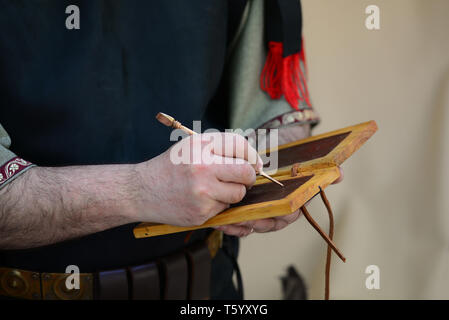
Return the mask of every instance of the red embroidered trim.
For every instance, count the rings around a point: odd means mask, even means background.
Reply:
[[[34,165],[32,163],[18,157],[15,157],[10,160],[0,167],[0,187],[4,184],[9,180],[27,168]]]

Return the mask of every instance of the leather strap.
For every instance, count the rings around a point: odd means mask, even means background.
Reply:
[[[333,242],[334,227],[334,223],[333,214],[331,209],[330,204],[324,192],[320,186],[320,192],[319,192],[328,212],[329,220],[329,236],[325,233],[311,216],[305,206],[300,208],[302,212],[307,220],[318,232],[327,243],[328,244],[327,251],[326,259],[325,280],[325,300],[329,300],[330,274],[331,261],[331,257],[332,249],[338,255],[344,263],[347,259],[342,255],[340,251]]]
[[[330,279],[331,257],[332,249],[328,244],[327,251],[326,263],[325,276],[325,300],[329,300],[330,292]],[[333,240],[334,228],[334,222],[333,213],[329,202],[323,190],[320,187],[320,195],[327,209],[329,218],[329,234],[328,234],[330,239]]]
[[[161,258],[159,262],[161,268],[163,288],[162,289],[162,299],[167,300],[184,300],[187,298],[188,280],[188,272],[187,261],[184,253],[180,253]]]
[[[127,273],[125,269],[118,269],[116,270],[104,271],[98,273],[97,286],[97,300],[126,300],[129,298],[128,285]]]
[[[159,275],[159,271],[156,263],[152,263],[133,267],[128,268],[130,278],[131,292],[131,299],[136,300],[159,300],[161,297],[160,282]]]
[[[193,300],[204,300],[210,298],[211,266],[212,259],[208,247],[203,243],[201,243],[187,250],[186,249],[186,254],[188,265],[189,276],[188,289],[188,299]]]

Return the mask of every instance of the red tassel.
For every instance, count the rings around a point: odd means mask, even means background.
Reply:
[[[260,77],[260,81],[261,89],[269,94],[272,99],[278,99],[283,95],[292,108],[299,110],[298,107],[299,101],[305,101],[307,105],[311,106],[310,100],[305,77],[300,65],[300,61],[302,61],[305,67],[305,59],[304,50],[298,53],[285,57],[282,56],[283,50],[283,44],[279,42],[269,42],[269,49],[266,61]]]
[[[282,67],[282,56],[283,50],[282,43],[276,42],[269,42],[269,49],[266,60],[260,79],[261,84],[261,89],[269,94],[272,99],[277,99],[281,97],[282,93],[281,87]]]

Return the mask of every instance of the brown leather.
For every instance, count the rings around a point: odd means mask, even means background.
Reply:
[[[325,300],[329,300],[330,290],[330,278],[331,256],[331,248],[328,244],[326,260],[325,279]],[[323,190],[320,187],[320,195],[327,209],[329,218],[329,234],[328,234],[330,239],[333,240],[334,228],[334,222],[333,213],[329,202]]]
[[[296,162],[303,162],[323,157],[330,153],[333,149],[351,133],[351,131],[344,133],[320,139],[297,145],[282,149],[278,151],[278,167],[282,167],[286,166],[291,165]],[[270,165],[269,163],[264,165],[266,167]]]
[[[186,249],[186,254],[188,265],[189,274],[188,289],[188,299],[193,300],[202,300],[210,298],[211,267],[212,259],[208,248],[206,244],[201,243],[197,245],[187,250]]]
[[[41,279],[39,273],[25,270],[6,268],[0,267],[0,296],[5,296],[24,299],[29,299],[38,300],[42,298],[41,294],[40,283]]]
[[[159,262],[161,270],[163,287],[162,290],[162,299],[167,300],[183,300],[187,299],[188,279],[188,269],[186,257],[184,253],[180,253],[161,258]]]
[[[310,215],[308,211],[305,206],[301,207],[301,210],[307,220],[318,232],[327,243],[328,244],[326,257],[325,280],[325,300],[329,300],[330,292],[330,278],[331,256],[332,250],[345,262],[346,260],[339,250],[333,242],[334,226],[334,220],[332,210],[329,202],[323,190],[320,187],[320,194],[328,212],[329,220],[329,235],[326,235],[324,232],[316,222]]]
[[[327,243],[334,251],[340,258],[344,263],[346,259],[334,243],[329,237],[321,228],[315,220],[313,219],[308,211],[305,206],[304,206],[300,208],[303,214],[307,220],[315,229]]]
[[[98,273],[96,298],[99,300],[125,300],[129,299],[128,284],[127,273],[125,269],[119,269],[115,270],[105,271]]]
[[[130,299],[135,300],[158,300],[161,298],[160,283],[159,272],[158,267],[156,263],[151,263],[143,265],[131,267],[128,269],[129,273],[131,290],[130,289],[131,295]]]
[[[300,164],[299,163],[295,163],[292,165],[291,172],[291,176],[294,177],[298,176],[298,171],[300,167]]]
[[[92,274],[88,273],[79,273],[79,289],[68,289],[66,285],[67,278],[73,274],[57,273],[41,273],[41,284],[42,296],[44,300],[93,300],[93,284],[94,278]]]
[[[64,273],[42,273],[11,268],[0,267],[0,296],[12,297],[14,298],[43,300],[52,299],[82,300],[99,299],[161,299],[161,290],[165,278],[161,278],[161,271],[155,263],[148,263],[144,265],[131,267],[123,269],[101,272],[97,274],[85,273],[80,274],[80,290],[66,290],[64,286],[65,280],[69,275]],[[176,276],[170,278],[167,288],[167,297],[176,298],[173,294],[173,288],[178,281],[176,270],[179,264],[184,265],[184,270],[178,273],[181,277],[181,283],[184,287],[180,291],[184,300],[187,295],[189,269],[184,253],[180,253],[181,263],[176,259],[169,258],[164,260],[169,261],[174,260],[176,265],[167,267],[171,274]],[[223,231],[214,230],[207,238],[203,244],[207,247],[210,259],[213,259],[222,244]],[[211,270],[202,270],[201,274],[205,275]],[[204,269],[203,265],[196,269]]]

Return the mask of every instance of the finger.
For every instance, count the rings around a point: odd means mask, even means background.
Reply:
[[[215,155],[215,157],[221,158],[222,164],[213,164],[212,169],[214,172],[217,179],[223,182],[230,182],[243,184],[249,187],[255,183],[256,179],[256,174],[254,169],[246,160],[243,164],[232,163],[236,159],[225,157]]]
[[[262,159],[257,152],[248,142],[243,136],[237,134],[231,133],[216,133],[213,139],[213,153],[224,157],[228,157],[240,159],[245,160],[251,164],[256,171],[260,171],[263,165]]]
[[[254,221],[254,231],[259,233],[263,233],[280,230],[288,225],[288,223],[284,220],[277,218],[269,218],[267,219],[263,219]]]
[[[253,221],[253,224],[254,232],[261,233],[263,233],[271,231],[275,228],[276,224],[276,222],[274,218],[269,218],[265,219],[261,219]]]
[[[254,229],[254,224],[255,220],[251,221],[246,221],[238,223],[232,224],[233,225],[238,226],[242,226],[252,230]]]
[[[216,183],[214,183],[209,191],[210,196],[215,200],[228,204],[234,204],[239,202],[243,199],[246,194],[246,189],[245,185],[236,183],[222,182],[217,180]]]
[[[277,231],[282,229],[286,227],[290,224],[294,222],[298,219],[300,215],[299,211],[295,211],[294,213],[284,216],[274,218],[275,220],[275,225],[272,231]]]
[[[271,231],[277,231],[286,227],[288,224],[285,220],[278,218],[273,218],[274,222],[274,226]]]
[[[278,218],[285,221],[288,224],[290,224],[294,222],[298,219],[300,215],[300,211],[298,210],[294,212],[294,213],[279,217]]]
[[[233,225],[242,226],[252,229],[255,232],[261,233],[271,231],[275,226],[275,218],[265,218],[267,219],[262,219],[247,221],[235,224]]]
[[[289,224],[288,222],[282,219],[275,219],[275,226],[273,230],[271,231],[277,231],[282,229],[288,226]]]
[[[342,168],[340,167],[339,166],[340,176],[331,184],[336,184],[341,182],[342,181],[344,177],[344,173]]]
[[[294,213],[284,216],[273,218],[262,219],[258,220],[252,221],[252,226],[255,232],[262,233],[279,230],[284,228],[298,219],[300,215],[299,211],[294,212]]]
[[[230,225],[230,226],[246,227],[248,229],[253,230],[253,232],[262,233],[279,230],[294,222],[299,218],[300,214],[300,210],[294,211],[294,213],[287,215],[274,218],[260,219],[256,220],[246,221]]]
[[[243,226],[231,225],[226,225],[218,227],[215,228],[222,231],[226,234],[231,236],[244,237],[252,233],[252,230],[249,228]]]

